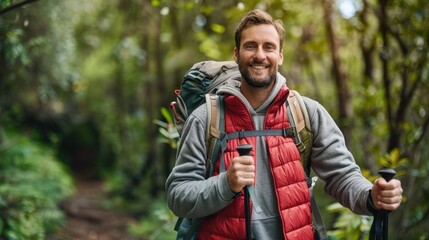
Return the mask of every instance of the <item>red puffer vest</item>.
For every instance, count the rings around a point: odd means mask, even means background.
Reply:
[[[310,205],[310,197],[304,171],[301,164],[300,154],[294,143],[292,138],[285,138],[281,136],[268,136],[265,137],[271,169],[271,175],[273,176],[276,196],[277,196],[278,208],[282,222],[283,234],[285,239],[314,239],[314,235],[312,225],[312,219]],[[240,194],[232,203],[223,209],[216,213],[203,219],[198,234],[198,239],[202,240],[227,239],[245,239],[244,194]],[[240,99],[235,96],[229,95],[225,97],[225,129],[227,133],[245,130],[254,130],[254,126],[252,117]],[[284,120],[287,118],[285,103],[289,91],[285,86],[281,90],[267,111],[264,124],[264,129],[280,129],[290,127],[289,122]],[[253,157],[257,154],[255,152],[256,140],[255,136],[241,139],[233,139],[228,141],[228,145],[224,155],[225,167],[228,168],[233,158],[238,155],[236,148],[239,144],[250,144],[254,147],[251,153]],[[213,175],[219,175],[219,160],[214,167]],[[258,186],[255,184],[255,191],[258,191]]]

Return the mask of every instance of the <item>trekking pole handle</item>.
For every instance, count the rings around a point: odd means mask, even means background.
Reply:
[[[378,173],[387,181],[385,182],[389,182],[396,174],[396,171],[392,170],[394,169],[390,169],[384,168],[386,169],[380,169]]]
[[[236,148],[240,156],[245,156],[250,155],[250,153],[253,147],[251,146],[253,145],[247,144],[241,144],[243,145],[238,145],[237,148]]]

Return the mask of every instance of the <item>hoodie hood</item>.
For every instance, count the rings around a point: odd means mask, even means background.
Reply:
[[[252,114],[259,113],[264,113],[275,98],[280,90],[286,83],[286,78],[279,73],[277,73],[275,83],[273,88],[268,97],[257,109],[253,109],[248,101],[241,92],[240,85],[241,87],[241,82],[236,80],[232,79],[226,82],[228,83],[222,86],[221,86],[217,92],[217,94],[226,94],[233,95],[239,98],[246,106]]]

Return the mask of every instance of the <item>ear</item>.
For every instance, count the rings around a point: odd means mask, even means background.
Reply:
[[[238,65],[238,51],[236,47],[234,47],[234,60]]]

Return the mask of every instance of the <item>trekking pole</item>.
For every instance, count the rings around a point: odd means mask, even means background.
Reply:
[[[383,240],[387,240],[388,238],[388,215],[390,212],[391,211],[383,210],[382,216],[383,226]],[[381,169],[378,173],[388,182],[396,175],[396,172],[392,169]]]
[[[252,240],[251,225],[250,206],[250,195],[247,186],[244,189],[244,206],[245,214],[246,234],[246,240]],[[243,156],[250,155],[251,149],[252,151],[252,146],[248,144],[245,144],[237,146],[237,152],[238,150],[240,156]]]
[[[387,240],[388,238],[388,215],[391,211],[381,209],[381,210],[374,212],[374,218],[370,231],[369,239],[372,240]],[[388,182],[396,175],[395,171],[391,169],[381,169],[378,173]]]

